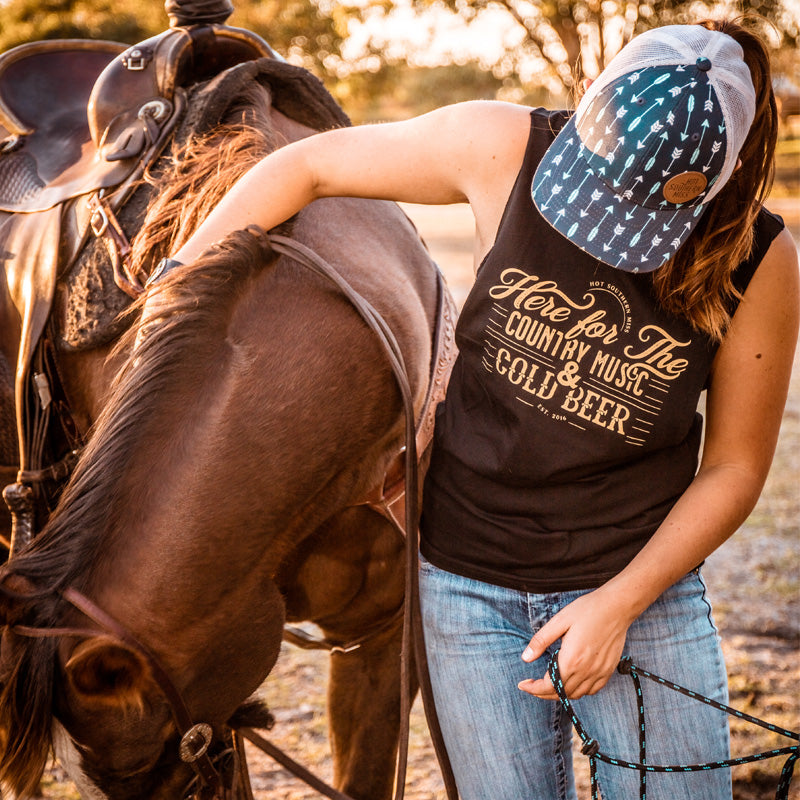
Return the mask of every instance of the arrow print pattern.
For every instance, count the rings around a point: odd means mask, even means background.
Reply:
[[[706,69],[668,66],[650,67],[622,76],[605,87],[551,146],[532,184],[533,195],[539,209],[549,222],[578,246],[627,271],[649,270],[668,260],[687,237],[707,195],[725,167],[726,143],[724,117]],[[694,175],[699,187],[683,203],[671,201],[664,196],[669,180],[688,174]]]

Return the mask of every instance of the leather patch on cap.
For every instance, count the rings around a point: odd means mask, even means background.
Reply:
[[[694,199],[704,192],[708,182],[706,177],[703,173],[695,171],[687,171],[674,176],[665,183],[663,191],[663,195],[666,201],[675,204],[682,204]]]

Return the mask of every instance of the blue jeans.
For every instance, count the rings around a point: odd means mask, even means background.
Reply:
[[[524,678],[541,677],[548,667],[549,653],[530,665],[521,661],[521,653],[530,638],[551,616],[586,591],[533,594],[495,586],[446,572],[421,559],[420,589],[427,650],[436,708],[462,800],[575,800],[570,723],[559,702],[538,699],[516,688]],[[694,571],[669,589],[633,623],[628,632],[624,654],[632,657],[634,664],[727,705],[727,677],[718,637],[699,571]],[[650,764],[690,764],[720,760],[730,757],[727,715],[646,679],[641,679],[646,713],[647,759]],[[587,734],[597,740],[605,754],[638,763],[637,703],[631,676],[615,673],[601,692],[572,702]],[[647,800],[730,800],[732,793],[729,768],[693,773],[647,774]],[[598,776],[603,800],[637,800],[639,796],[639,771],[598,763]]]

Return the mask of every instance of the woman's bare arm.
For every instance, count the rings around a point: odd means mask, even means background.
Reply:
[[[529,109],[511,104],[488,102],[471,102],[449,106],[407,121],[345,128],[317,134],[285,146],[260,161],[240,179],[185,244],[171,256],[186,264],[231,232],[254,224],[267,231],[290,217],[316,198],[335,196],[361,197],[432,204],[471,202],[480,230],[492,237],[522,159],[529,131]]]

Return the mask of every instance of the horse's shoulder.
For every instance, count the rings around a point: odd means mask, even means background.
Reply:
[[[401,305],[407,301],[418,302],[420,295],[427,296],[436,283],[436,266],[412,222],[396,202],[353,198],[324,198],[313,203],[300,214],[293,230],[294,235],[332,263],[356,289],[363,292],[371,302],[381,303],[384,295]]]

